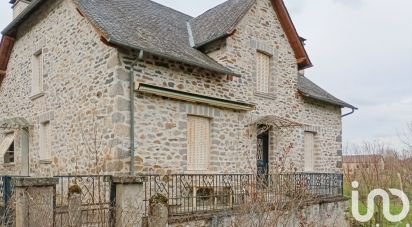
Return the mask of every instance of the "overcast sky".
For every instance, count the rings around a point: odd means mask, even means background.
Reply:
[[[285,0],[299,34],[307,39],[307,50],[315,66],[307,70],[305,75],[336,96],[360,108],[354,115],[349,116],[344,119],[344,137],[345,143],[360,143],[364,141],[382,140],[400,148],[399,133],[403,130],[406,123],[412,121],[412,12],[412,0],[345,0]],[[155,0],[159,2],[193,16],[195,16],[225,0]],[[8,1],[0,1],[0,27],[4,28],[11,21],[11,12]]]

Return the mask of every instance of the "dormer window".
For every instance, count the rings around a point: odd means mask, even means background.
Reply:
[[[270,80],[269,82],[270,74],[270,64],[271,56],[267,54],[258,51],[256,54],[256,92],[262,94],[269,94]]]
[[[41,49],[34,54],[32,60],[32,96],[35,96],[40,94],[43,93],[43,74],[44,76],[43,67],[43,50]]]

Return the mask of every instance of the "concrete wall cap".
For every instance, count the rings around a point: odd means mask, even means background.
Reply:
[[[116,176],[112,178],[112,182],[118,184],[141,184],[148,181],[146,176]]]
[[[12,182],[15,187],[36,187],[51,186],[55,186],[57,183],[58,185],[59,179],[57,178],[39,178],[23,177],[19,177],[17,178],[12,178]]]

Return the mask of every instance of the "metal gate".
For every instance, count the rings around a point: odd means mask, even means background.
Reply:
[[[11,206],[9,206],[9,202],[11,198],[12,194],[12,190],[11,177],[9,176],[0,176],[0,225],[3,226],[8,226],[11,219],[14,214],[14,213]]]
[[[59,179],[59,183],[56,186],[54,196],[54,226],[73,226],[74,222],[83,226],[114,226],[114,214],[115,190],[111,176],[93,175],[79,175],[77,176],[55,176]],[[73,202],[74,198],[73,195],[76,194],[81,197],[77,197],[77,203]]]

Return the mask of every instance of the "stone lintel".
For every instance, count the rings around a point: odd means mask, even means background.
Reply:
[[[144,176],[115,176],[112,178],[112,182],[116,184],[143,184],[143,183],[148,181],[148,177]]]
[[[38,187],[51,186],[55,186],[57,183],[58,185],[59,179],[57,178],[41,178],[23,177],[19,177],[17,178],[12,178],[13,185],[16,187]]]

